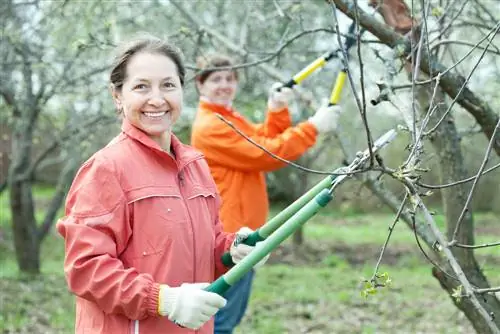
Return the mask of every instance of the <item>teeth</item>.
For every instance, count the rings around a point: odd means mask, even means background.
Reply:
[[[161,111],[163,112],[144,112],[144,114],[148,117],[161,117],[165,115],[166,113],[166,111]]]

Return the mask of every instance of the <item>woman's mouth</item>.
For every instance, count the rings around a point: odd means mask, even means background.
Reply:
[[[163,117],[165,114],[166,116],[167,111],[162,111],[158,112],[144,112],[143,114],[147,117],[153,119],[157,119]]]

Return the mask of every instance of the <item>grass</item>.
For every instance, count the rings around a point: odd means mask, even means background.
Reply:
[[[455,308],[450,299],[431,275],[431,267],[417,248],[414,236],[403,223],[397,223],[389,245],[378,272],[387,272],[392,282],[390,287],[377,290],[377,294],[362,298],[363,280],[371,277],[383,243],[387,236],[388,228],[392,223],[393,215],[385,214],[360,215],[355,213],[343,214],[328,209],[321,212],[304,226],[305,245],[294,249],[289,240],[273,253],[267,265],[258,269],[250,302],[246,315],[236,334],[317,333],[467,333],[474,332],[465,317]],[[62,271],[63,241],[53,231],[42,245],[42,275],[33,281],[19,276],[10,239],[8,201],[4,192],[0,198],[0,231],[3,236],[0,245],[3,254],[0,261],[0,333],[72,333],[74,321],[74,298],[67,290]],[[478,242],[498,241],[500,237],[500,228],[497,224],[499,217],[489,214],[477,214],[475,218],[478,234]],[[500,263],[496,249],[476,251],[478,260],[482,265],[492,285],[500,286]],[[41,187],[36,192],[36,201],[43,202],[50,198],[51,191]],[[437,216],[439,227],[444,228],[444,218]]]

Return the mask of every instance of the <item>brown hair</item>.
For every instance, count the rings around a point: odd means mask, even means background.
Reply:
[[[230,57],[224,54],[214,53],[215,54],[206,55],[198,57],[196,62],[197,68],[202,71],[196,76],[196,80],[202,83],[206,80],[211,73],[218,71],[218,68],[230,67],[235,65],[234,60]],[[238,79],[238,72],[234,69],[232,69],[235,75],[236,79]]]
[[[182,53],[177,47],[164,40],[148,34],[143,34],[122,44],[118,47],[112,64],[112,68],[109,79],[111,83],[116,90],[120,91],[126,78],[126,68],[128,63],[133,56],[141,52],[149,52],[164,55],[173,61],[177,68],[178,75],[180,79],[181,85],[184,85],[185,69],[182,58]]]

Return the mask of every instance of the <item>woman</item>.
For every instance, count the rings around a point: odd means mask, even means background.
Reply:
[[[267,105],[267,117],[263,124],[253,124],[238,113],[232,105],[238,87],[238,73],[230,67],[235,65],[232,59],[226,55],[214,54],[199,59],[197,65],[201,70],[196,79],[196,83],[200,98],[199,106],[192,130],[192,145],[204,153],[222,199],[221,218],[225,232],[236,232],[245,225],[255,230],[265,223],[269,211],[264,172],[275,170],[285,165],[248,141],[216,116],[221,115],[247,136],[274,154],[288,160],[296,159],[314,145],[318,134],[335,129],[340,109],[336,106],[320,108],[308,121],[292,126],[288,108],[288,101],[291,96],[291,90],[287,88],[278,91],[275,84],[271,90]],[[231,333],[242,318],[249,298],[253,276],[253,271],[226,292],[227,305],[215,315],[215,334]]]
[[[57,223],[58,232],[64,237],[66,250],[64,266],[69,289],[77,295],[75,333],[194,333],[193,329],[199,329],[196,333],[213,333],[213,323],[210,319],[227,301],[220,296],[202,289],[227,270],[220,261],[221,255],[229,250],[236,262],[252,250],[231,245],[235,235],[222,232],[218,214],[220,199],[206,163],[201,154],[187,145],[183,145],[172,133],[172,127],[182,111],[183,89],[185,69],[177,49],[161,40],[153,37],[144,37],[126,44],[116,58],[110,76],[111,91],[115,105],[122,117],[122,132],[83,164],[75,177],[67,198],[65,216]]]

